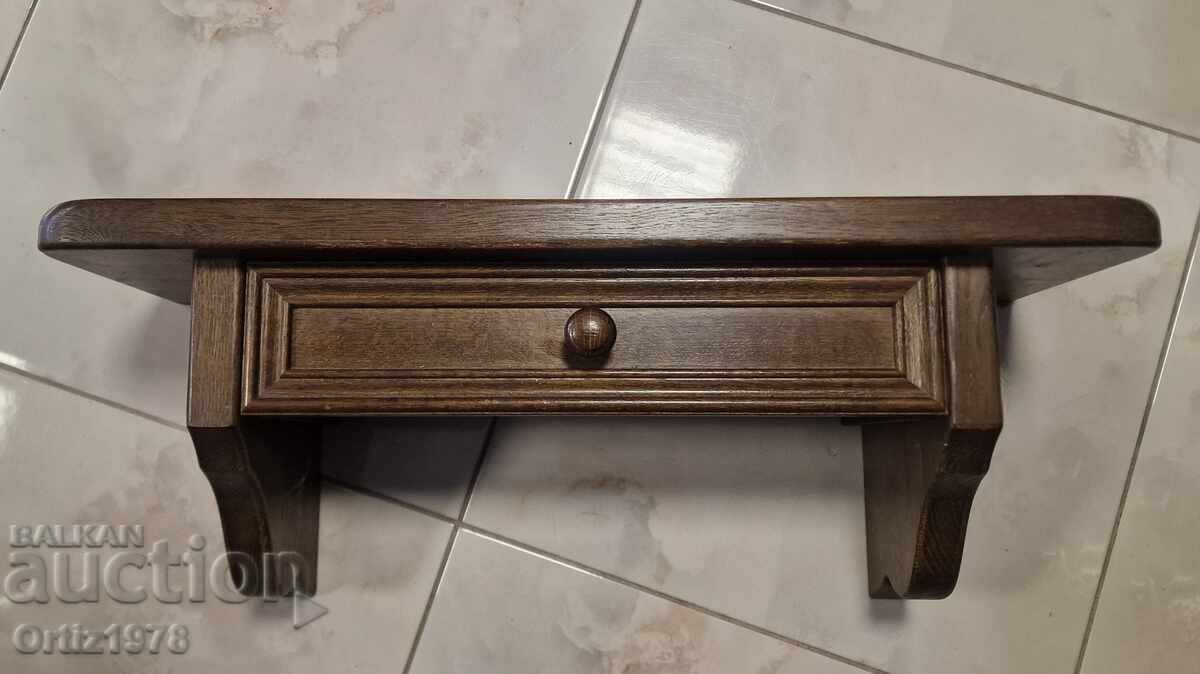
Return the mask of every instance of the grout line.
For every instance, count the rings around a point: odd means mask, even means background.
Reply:
[[[145,412],[137,409],[53,380],[15,367],[7,363],[0,362],[0,370],[4,370],[76,396],[98,403],[117,410],[131,414],[146,420],[158,423],[177,430],[184,431],[188,430],[186,426]]]
[[[1143,120],[1009,79],[978,70],[947,60],[929,55],[798,14],[792,11],[761,0],[730,0],[733,2],[765,11],[815,27],[826,30],[878,47],[1005,85],[1033,94],[1084,109],[1126,122],[1135,124],[1186,140],[1200,143],[1200,137]]]
[[[455,525],[459,523],[455,518],[407,501],[352,483],[326,475],[322,475],[323,482],[337,486],[348,491],[403,507],[412,511],[432,518],[448,524]]]
[[[0,72],[0,90],[2,90],[11,69],[15,61],[16,55],[22,43],[31,21],[38,2],[38,0],[34,0],[31,4],[6,61],[2,72]]]
[[[411,647],[401,674],[408,674],[415,660],[416,654],[440,587],[444,579],[445,572],[449,562],[450,556],[458,535],[458,525],[453,525],[448,538],[444,554],[440,563],[429,595],[416,629]]]
[[[460,529],[492,541],[571,569],[621,585],[697,612],[758,634],[828,658],[873,674],[887,674],[887,672],[861,662],[855,661],[822,648],[798,640],[680,598],[602,570],[561,556],[479,527],[464,523]]]
[[[631,12],[609,75],[597,101],[588,125],[564,198],[569,199],[577,198],[583,172],[589,160],[602,117],[607,107],[609,98],[640,10],[642,0],[635,0]]]
[[[409,674],[439,591],[444,580],[447,567],[472,495],[477,484],[496,424],[496,418],[492,417],[488,424],[466,493],[455,520],[422,508],[408,504],[397,499],[384,497],[388,501],[411,507],[420,512],[451,523],[451,532],[430,593],[417,627],[402,674]],[[354,489],[367,495],[378,496],[370,490]]]
[[[497,422],[497,417],[491,417],[483,438],[479,454],[460,509],[457,520],[460,523],[464,521],[477,484],[480,478],[486,457],[490,448]]]
[[[473,473],[464,500],[456,518],[405,500],[331,476],[322,476],[323,481],[340,487],[349,491],[404,507],[413,511],[455,526],[463,523],[469,505],[469,501],[480,476],[486,455],[490,446],[497,418],[492,416],[481,446],[480,454],[476,461]]]
[[[1197,251],[1197,245],[1200,240],[1200,217],[1198,217],[1188,249],[1184,268],[1168,323],[1167,330],[1159,356],[1146,405],[1144,410],[1112,527],[1101,567],[1096,590],[1091,604],[1074,670],[1074,674],[1080,674],[1097,613],[1100,599],[1112,558],[1121,522],[1153,407],[1157,397],[1162,377],[1182,308],[1183,301]]]
[[[326,481],[358,494],[388,502],[420,514],[451,524],[454,528],[456,539],[459,532],[467,532],[584,574],[612,582],[701,613],[707,616],[766,637],[837,661],[873,674],[888,674],[886,671],[756,625],[647,586],[534,546],[523,543],[488,529],[461,521],[389,495],[333,478],[325,477]],[[413,653],[417,650],[414,642]],[[426,619],[423,615],[422,626]],[[432,604],[432,598],[426,613]]]

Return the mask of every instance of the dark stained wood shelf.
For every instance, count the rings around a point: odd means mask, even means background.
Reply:
[[[287,199],[126,199],[70,201],[53,208],[42,220],[38,247],[52,257],[178,302],[189,302],[194,255],[228,255],[269,259],[407,259],[666,260],[747,257],[759,258],[908,257],[986,248],[993,250],[999,299],[1008,301],[1148,253],[1161,244],[1157,217],[1149,206],[1134,199],[1100,196],[980,197],[915,197],[679,200],[389,200]]]
[[[228,550],[239,555],[232,574],[244,593],[315,592],[320,467],[322,420],[344,416],[584,414],[836,415],[862,422],[870,594],[875,597],[934,598],[948,596],[957,580],[971,503],[1003,424],[994,306],[1151,252],[1161,244],[1158,219],[1142,201],[1108,196],[1014,196],[607,201],[475,200],[155,199],[73,201],[54,208],[42,220],[38,246],[51,257],[193,307],[188,422],[200,463],[216,494]]]

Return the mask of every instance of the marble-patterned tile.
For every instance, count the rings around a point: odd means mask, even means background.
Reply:
[[[96,603],[67,603],[52,591],[47,603],[21,603],[22,596],[7,589],[0,597],[0,630],[7,644],[0,651],[0,672],[209,672],[227,669],[262,672],[396,671],[406,657],[449,539],[450,525],[401,507],[337,488],[326,488],[322,497],[319,592],[315,599],[330,612],[296,631],[290,601],[227,603],[218,598],[210,568],[224,550],[215,502],[185,433],[0,369],[0,521],[7,553],[34,552],[49,564],[52,579],[54,554],[66,554],[72,587],[83,588],[83,553],[97,554],[102,570],[119,550],[110,548],[88,549],[10,548],[9,525],[70,524],[143,525],[145,547],[127,551],[149,554],[155,541],[166,541],[169,554],[182,554],[196,535],[203,538],[204,559],[194,563],[206,573],[203,602],[193,601],[187,593],[188,572],[179,567],[168,570],[169,587],[185,591],[178,603],[159,600],[153,591],[153,569],[126,567],[120,585],[132,591],[140,585],[148,591],[144,601],[118,603],[101,584]],[[47,630],[77,623],[89,631],[115,624],[179,624],[188,628],[188,643],[183,654],[170,653],[164,640],[159,653],[86,655],[20,654],[10,641],[18,625],[31,624]],[[6,578],[19,567],[12,563],[3,569]]]
[[[458,518],[472,478],[488,437],[492,422],[490,418],[435,417],[431,418],[366,419],[344,419],[330,422],[324,427],[323,472],[328,477],[454,518]]]
[[[32,4],[33,0],[0,0],[0,71],[2,71],[9,58]]]
[[[591,115],[618,48],[633,1],[586,2],[333,0],[324,2],[129,0],[48,1],[40,3],[0,99],[0,179],[8,188],[0,208],[0,286],[17,290],[1,298],[0,361],[170,420],[182,419],[187,333],[186,310],[48,259],[35,250],[37,219],[55,202],[78,197],[234,196],[377,197],[457,196],[562,197]]]
[[[583,183],[585,196],[776,196],[893,194],[1106,193],[1142,197],[1162,218],[1164,246],[1154,255],[1021,300],[1001,313],[1006,427],[976,501],[959,588],[946,601],[901,603],[867,600],[860,497],[860,444],[855,434],[820,423],[730,422],[726,432],[695,420],[580,422],[533,420],[500,423],[467,518],[472,523],[891,672],[1065,671],[1073,667],[1200,202],[1200,147],[1161,133],[878,48],[737,3],[713,1],[645,0]],[[721,444],[735,457],[716,460]]]
[[[794,590],[811,595],[813,586],[828,586],[854,597],[861,592],[856,566],[865,555],[862,461],[858,445],[859,429],[832,420],[818,421],[798,419],[634,418],[499,419],[467,518],[470,523],[722,611],[741,606],[768,607],[793,589],[776,585],[793,571],[813,575]],[[836,626],[837,614],[830,605],[810,605],[812,624],[827,614]]]
[[[1191,135],[1200,135],[1200,71],[1192,65],[1200,59],[1200,44],[1195,35],[1200,22],[1200,5],[1189,0],[1153,0],[1149,2],[1111,2],[1092,0],[1058,0],[1052,3],[1035,0],[925,0],[915,3],[896,0],[770,0],[766,3],[805,17],[1005,79]]]
[[[1200,388],[1196,384],[1200,369],[1200,281],[1195,260],[1142,444],[1084,661],[1083,674],[1149,674],[1196,671],[1200,664],[1200,529]]]
[[[771,638],[631,588],[464,531],[458,537],[412,667],[413,674],[474,674],[482,671],[497,674],[620,673],[649,672],[697,674],[743,672],[850,674],[861,669]]]

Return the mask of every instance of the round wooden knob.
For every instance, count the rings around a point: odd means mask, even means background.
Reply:
[[[577,311],[566,321],[565,332],[566,344],[571,351],[581,356],[593,357],[608,354],[615,342],[617,331],[615,323],[609,314],[600,309],[589,307]]]

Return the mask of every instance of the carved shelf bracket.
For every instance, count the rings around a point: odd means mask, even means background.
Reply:
[[[308,596],[316,592],[320,487],[321,432],[312,421],[242,417],[239,412],[242,364],[244,270],[239,260],[226,258],[200,258],[195,262],[188,404],[188,425],[201,467],[216,495],[234,587],[244,595],[284,596],[297,589]]]
[[[863,425],[862,434],[870,596],[877,598],[942,598],[950,594],[958,579],[972,499],[987,470],[1002,423],[999,361],[991,267],[986,254],[946,260],[943,281],[949,416]]]

